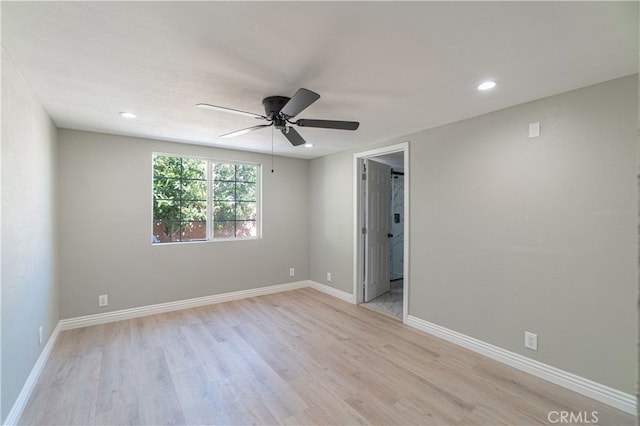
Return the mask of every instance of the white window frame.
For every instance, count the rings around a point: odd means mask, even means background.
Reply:
[[[199,156],[177,154],[158,152],[153,152],[151,159],[151,224],[152,246],[162,246],[169,245],[220,242],[255,240],[262,239],[262,164],[253,162],[224,160]],[[156,156],[187,158],[202,160],[207,162],[206,176],[207,186],[207,201],[206,240],[201,240],[185,241],[153,242],[154,231],[154,222],[153,195],[154,174],[153,161]],[[213,169],[216,164],[239,165],[252,166],[256,167],[256,222],[256,236],[229,237],[214,237],[214,211],[213,188],[214,176]]]

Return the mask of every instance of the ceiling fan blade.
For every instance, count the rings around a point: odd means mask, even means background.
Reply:
[[[203,109],[208,109],[220,111],[230,113],[257,118],[266,119],[265,116],[249,112],[234,109],[230,108],[213,105],[200,103],[195,106]]]
[[[273,125],[273,123],[269,124],[267,124],[254,126],[236,131],[221,135],[220,134],[220,138],[228,138],[238,136],[257,130],[267,127],[269,127]]]
[[[288,102],[284,106],[279,112],[290,118],[295,116],[305,109],[320,98],[320,95],[314,92],[304,88],[300,88]]]
[[[356,130],[359,126],[359,122],[345,121],[326,120],[304,119],[300,119],[295,122],[295,124],[301,127],[306,127],[325,128],[329,129],[350,130]]]
[[[294,146],[304,145],[306,142],[302,137],[294,128],[290,127],[289,127],[285,130],[286,129],[281,129],[282,134],[288,139],[290,143]]]

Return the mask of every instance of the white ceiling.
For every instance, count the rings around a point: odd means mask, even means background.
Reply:
[[[204,144],[263,152],[271,151],[271,129],[265,129],[232,139],[218,139],[220,134],[261,123],[252,118],[194,108],[195,103],[209,103],[263,114],[261,99],[270,95],[291,96],[301,86],[317,92],[323,97],[296,118],[356,120],[362,124],[356,132],[306,128],[298,129],[305,139],[315,144],[315,148],[293,147],[277,132],[274,139],[276,153],[307,159],[355,147],[389,140],[395,137],[581,87],[638,72],[638,2],[152,2],[2,2],[2,47],[9,58],[16,64],[58,127]],[[489,94],[476,91],[477,83],[490,77],[500,84]],[[139,118],[127,121],[117,114],[121,111],[134,111]]]

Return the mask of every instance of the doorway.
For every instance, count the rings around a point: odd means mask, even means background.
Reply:
[[[354,191],[355,232],[354,241],[354,291],[357,303],[396,317],[405,322],[408,314],[409,287],[408,264],[409,233],[408,208],[409,194],[408,190],[409,182],[408,176],[409,156],[408,142],[379,149],[355,154],[354,159],[355,180]]]

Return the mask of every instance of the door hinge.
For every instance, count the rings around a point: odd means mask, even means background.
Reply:
[[[367,229],[366,227],[362,227],[362,234],[365,235],[367,234]]]

